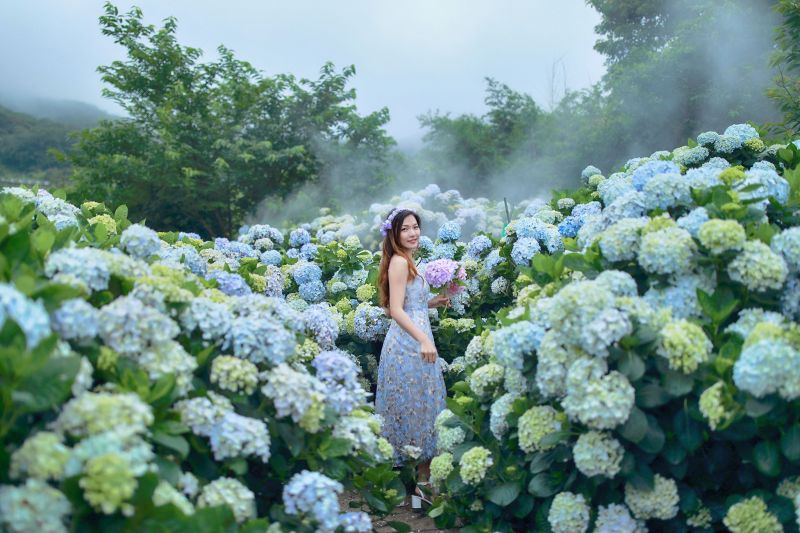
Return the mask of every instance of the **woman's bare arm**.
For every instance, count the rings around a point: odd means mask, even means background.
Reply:
[[[395,320],[399,326],[411,335],[416,340],[421,343],[428,338],[425,334],[410,318],[403,308],[405,293],[409,270],[407,262],[403,258],[395,256],[391,261],[388,269],[390,302],[389,307],[391,318]]]

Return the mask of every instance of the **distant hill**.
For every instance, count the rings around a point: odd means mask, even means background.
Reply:
[[[36,97],[30,97],[0,93],[0,105],[10,110],[25,114],[42,119],[48,119],[62,124],[72,129],[82,129],[95,126],[99,120],[118,118],[93,105],[81,101],[52,99]]]
[[[69,136],[70,132],[81,128],[51,120],[39,118],[0,106],[0,184],[7,185],[40,183],[45,186],[61,186],[66,183],[69,172],[69,164],[58,160],[47,151],[52,148],[65,152],[71,148],[73,141]]]

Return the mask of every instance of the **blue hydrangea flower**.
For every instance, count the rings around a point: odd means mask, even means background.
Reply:
[[[431,259],[453,259],[457,251],[457,247],[455,243],[451,242],[442,242],[438,243],[433,247]]]
[[[339,518],[339,526],[342,527],[345,533],[369,533],[373,531],[373,526],[370,518],[367,513],[358,511],[360,512],[352,512],[342,513]]]
[[[379,307],[371,305],[367,303],[362,303],[357,306],[354,318],[354,326],[356,335],[360,338],[367,341],[372,341],[379,340],[385,336],[390,324],[382,309]]]
[[[44,338],[51,334],[50,319],[41,301],[32,301],[20,292],[12,285],[0,282],[0,328],[8,318],[14,320],[25,335],[28,349],[33,348]]]
[[[317,472],[303,470],[292,477],[283,489],[283,499],[286,513],[292,515],[306,516],[318,522],[320,527],[324,531],[334,531],[339,524],[339,509],[338,495],[344,489],[341,484]]]
[[[772,250],[783,257],[788,267],[791,272],[796,272],[800,271],[800,227],[793,227],[785,230],[773,237],[770,244]]]
[[[120,244],[122,248],[132,256],[141,259],[146,259],[160,250],[161,246],[161,241],[156,232],[151,229],[139,224],[133,224],[124,230],[120,238]]]
[[[238,274],[219,270],[213,270],[207,273],[206,279],[211,280],[217,280],[218,284],[218,289],[227,295],[232,296],[239,296],[253,293],[252,290],[242,276]]]
[[[306,302],[313,303],[319,302],[324,299],[326,293],[324,284],[320,281],[312,281],[298,285],[298,291],[300,295]]]
[[[109,264],[102,251],[91,248],[63,248],[50,254],[45,262],[45,274],[50,277],[61,275],[74,278],[86,285],[91,290],[98,291],[107,289],[111,273]]]
[[[752,191],[740,192],[740,198],[745,199],[773,197],[779,204],[786,204],[788,200],[790,189],[789,183],[775,171],[770,169],[752,169],[745,172],[745,179],[735,184],[735,188],[740,191],[745,188],[754,185],[760,185],[760,187]]]
[[[161,249],[158,253],[160,257],[160,263],[182,269],[184,268],[201,277],[206,277],[208,263],[197,251],[193,246],[170,246]]]
[[[733,380],[737,387],[759,398],[777,391],[785,400],[793,400],[800,395],[800,353],[786,341],[778,339],[766,339],[754,343],[744,348],[733,369]]]
[[[699,165],[707,159],[710,153],[708,149],[703,146],[697,146],[692,148],[688,148],[678,151],[674,154],[673,161],[680,165],[687,166],[692,166]]]
[[[703,223],[707,222],[709,219],[708,211],[703,207],[697,207],[677,220],[677,225],[689,232],[692,237],[696,238],[699,230]]]
[[[454,242],[461,238],[461,227],[457,222],[453,221],[448,221],[443,224],[439,229],[438,234],[438,239],[444,242]]]
[[[322,270],[317,264],[308,262],[298,263],[293,270],[292,273],[293,278],[298,285],[302,285],[308,283],[321,280],[322,274]]]
[[[719,176],[723,169],[717,166],[706,164],[699,168],[689,169],[684,177],[689,183],[689,187],[697,189],[706,189],[723,184]]]
[[[615,173],[598,185],[597,190],[604,204],[608,205],[627,193],[635,190],[633,186],[633,181],[631,176],[621,173]]]
[[[512,259],[517,265],[524,266],[529,265],[531,260],[536,254],[540,252],[541,248],[539,244],[535,239],[529,238],[523,238],[516,241],[512,249],[511,254]]]
[[[256,364],[267,362],[275,366],[283,362],[294,353],[295,345],[295,335],[274,318],[262,313],[249,316],[239,316],[234,319],[224,337],[223,349],[231,349],[236,357],[249,360]]]
[[[308,231],[302,228],[298,228],[290,232],[289,245],[292,247],[298,248],[305,244],[310,243],[311,237]]]
[[[75,298],[66,301],[53,313],[52,320],[52,326],[62,339],[70,340],[74,339],[79,341],[93,339],[98,333],[98,310],[86,301],[80,298]]]
[[[677,227],[671,227],[649,233],[642,237],[639,250],[639,264],[648,272],[658,274],[678,274],[688,272],[693,265],[694,257],[697,250],[697,246],[691,236],[687,231]]]
[[[777,170],[774,164],[768,161],[757,161],[752,165],[751,170],[768,170],[775,171]]]
[[[505,258],[501,257],[499,253],[499,249],[493,249],[484,259],[484,264],[483,271],[486,273],[491,273],[496,267],[505,262]]]
[[[308,261],[312,261],[317,256],[318,252],[318,248],[315,244],[311,243],[306,243],[300,248],[299,253],[300,258]]]
[[[742,141],[738,137],[729,135],[725,135],[723,134],[717,138],[714,144],[714,149],[718,152],[725,154],[729,154],[742,147]]]
[[[735,137],[742,143],[753,138],[759,138],[759,134],[755,128],[748,124],[735,124],[728,127],[723,133],[723,135]]]
[[[679,173],[673,173],[669,174],[658,174],[654,176],[648,181],[643,190],[646,207],[650,210],[658,208],[664,210],[673,207],[690,205],[692,201],[689,181]]]
[[[288,258],[295,259],[299,259],[300,257],[300,252],[298,248],[291,248],[286,251],[286,255]]]
[[[601,175],[603,171],[594,166],[590,165],[585,167],[581,173],[581,178],[583,182],[587,182],[590,177],[596,175]]]
[[[324,349],[332,348],[339,334],[339,328],[337,322],[328,307],[324,304],[316,304],[308,307],[303,314],[303,320],[305,324],[305,329],[312,334],[318,344]]]
[[[714,144],[718,138],[719,134],[713,131],[709,131],[701,133],[697,137],[697,141],[699,145],[704,146],[710,146]]]
[[[572,238],[576,237],[579,230],[582,225],[582,221],[580,218],[570,215],[563,220],[558,226],[558,231],[563,237]]]
[[[648,208],[647,203],[648,199],[646,194],[632,189],[618,197],[610,204],[605,209],[602,214],[602,220],[605,225],[609,225],[622,220],[632,218],[637,218],[643,216]]]
[[[178,235],[178,240],[182,240],[186,238],[189,238],[199,240],[201,239],[200,235],[194,232],[186,232],[180,231]]]
[[[499,363],[505,366],[522,370],[525,355],[537,350],[545,333],[545,329],[540,325],[525,321],[521,321],[499,329],[493,333],[495,357]]]
[[[652,160],[636,168],[632,175],[632,186],[638,191],[643,191],[647,183],[655,176],[659,174],[680,174],[680,167],[675,163],[670,161]]]
[[[468,256],[477,260],[488,250],[493,246],[490,238],[484,235],[476,235],[469,243],[467,250],[467,254]]]
[[[576,217],[583,222],[588,215],[600,214],[602,209],[601,202],[593,201],[588,203],[578,204],[574,206],[571,212],[571,216]]]
[[[434,245],[433,241],[429,237],[425,236],[420,236],[418,243],[418,247],[421,252],[430,253],[433,251]]]
[[[326,387],[327,402],[339,415],[346,415],[365,401],[366,393],[360,383],[358,377],[359,371],[355,364],[347,354],[337,349],[322,352],[313,359],[312,365],[316,370],[316,376]]]
[[[282,257],[280,251],[276,250],[269,250],[262,253],[260,257],[260,261],[265,264],[269,265],[280,266],[282,262]]]
[[[231,241],[226,238],[216,238],[214,242],[214,248],[222,253],[227,257],[233,258],[238,260],[247,257],[258,257],[258,251],[250,245],[239,241]]]
[[[268,238],[276,244],[281,245],[284,241],[284,236],[281,231],[269,225],[263,224],[257,224],[259,225],[254,225],[249,228],[247,234],[253,242],[261,238]]]

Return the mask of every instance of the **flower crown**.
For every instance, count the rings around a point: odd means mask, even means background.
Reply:
[[[393,220],[399,212],[404,211],[404,210],[416,214],[414,210],[409,208],[395,207],[390,213],[386,220],[381,224],[380,229],[382,236],[385,237],[391,229]]]

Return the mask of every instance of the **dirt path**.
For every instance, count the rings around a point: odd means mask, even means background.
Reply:
[[[427,516],[423,511],[411,509],[410,506],[398,507],[386,517],[381,518],[371,515],[373,523],[374,530],[380,533],[392,533],[396,530],[387,524],[393,521],[403,522],[409,525],[413,533],[424,532],[430,532],[441,531],[453,533],[457,532],[457,529],[451,529],[445,530],[437,529],[433,519]],[[340,508],[343,510],[358,510],[356,509],[348,509],[348,502],[354,500],[359,500],[357,493],[350,491],[346,491],[340,498]],[[366,507],[362,510],[368,511]]]

